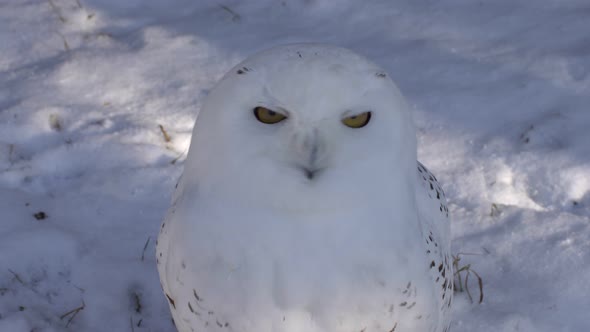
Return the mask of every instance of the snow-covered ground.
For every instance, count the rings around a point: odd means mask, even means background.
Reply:
[[[272,45],[298,41],[328,42],[351,48],[387,68],[415,109],[420,160],[439,176],[450,201],[455,253],[463,253],[459,266],[469,265],[483,278],[484,302],[471,304],[466,293],[456,293],[453,332],[488,331],[589,331],[590,327],[590,10],[587,0],[451,0],[359,1],[345,0],[227,1],[85,0],[1,0],[0,5],[0,332],[93,331],[174,331],[165,299],[160,290],[153,254],[156,235],[186,155],[194,120],[207,91],[224,72],[249,54]],[[468,282],[476,301],[480,291],[473,273]]]

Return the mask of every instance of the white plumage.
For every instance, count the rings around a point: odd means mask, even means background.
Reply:
[[[162,226],[157,245],[158,271],[177,329],[181,332],[204,331],[267,332],[371,332],[375,331],[444,332],[448,330],[450,308],[453,294],[448,212],[443,192],[434,176],[416,160],[415,130],[408,107],[395,85],[381,68],[353,52],[337,47],[314,44],[294,44],[274,48],[256,55],[233,68],[209,94],[195,124],[190,150],[168,214]]]

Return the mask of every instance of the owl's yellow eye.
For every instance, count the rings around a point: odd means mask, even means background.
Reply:
[[[253,111],[256,118],[259,121],[266,124],[275,124],[284,120],[288,117],[280,113],[271,110],[264,107],[258,106],[259,107],[255,107]]]
[[[343,124],[351,128],[359,128],[363,127],[367,125],[371,118],[371,113],[372,112],[368,111],[363,113],[351,116],[344,118],[341,120]]]

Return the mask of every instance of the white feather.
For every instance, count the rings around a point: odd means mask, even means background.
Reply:
[[[179,332],[201,331],[284,332],[388,331],[443,332],[448,328],[452,293],[449,224],[444,194],[429,172],[421,166],[416,170],[416,142],[413,122],[406,103],[393,82],[378,66],[351,51],[331,46],[312,44],[295,44],[275,48],[252,57],[232,69],[210,93],[197,119],[184,172],[158,240],[157,253],[159,273]],[[286,114],[287,120],[271,125],[257,121],[251,110],[258,105]],[[341,124],[342,117],[371,111],[372,118],[364,128],[353,129]],[[302,167],[318,170],[313,178],[306,177]]]

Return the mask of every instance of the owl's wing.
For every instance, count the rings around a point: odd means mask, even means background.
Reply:
[[[421,163],[417,162],[417,178],[418,187],[416,191],[416,198],[420,215],[425,218],[421,220],[423,227],[425,226],[434,232],[441,243],[450,243],[450,224],[446,196],[436,177]]]
[[[441,317],[441,325],[437,331],[446,331],[450,322],[450,310],[453,294],[453,274],[452,257],[450,247],[450,221],[446,198],[444,192],[435,176],[423,165],[417,161],[417,178],[416,198],[418,209],[418,214],[424,239],[427,245],[427,253],[429,269],[432,278],[438,288],[440,313]]]
[[[174,245],[174,238],[178,232],[178,218],[180,217],[177,213],[179,203],[183,200],[184,188],[184,183],[181,176],[176,186],[171,205],[161,225],[156,245],[156,260],[162,289],[169,304],[170,309],[176,328],[180,331],[189,331],[190,326],[185,326],[189,322],[181,319],[182,315],[190,317],[185,311],[194,310],[187,303],[186,298],[191,296],[189,292],[183,292],[181,282],[179,282],[178,267],[183,264]]]

